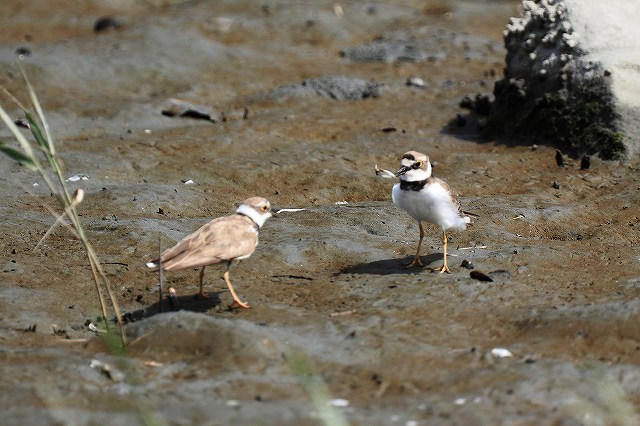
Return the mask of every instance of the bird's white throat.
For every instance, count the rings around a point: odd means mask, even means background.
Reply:
[[[257,211],[253,208],[245,204],[242,204],[237,208],[236,213],[241,214],[250,218],[257,224],[260,229],[262,227],[267,218],[271,217],[271,212],[266,212],[262,213]]]
[[[406,173],[400,176],[400,179],[408,182],[419,181],[423,181],[431,177],[431,166],[432,165],[428,164],[426,169],[415,169],[407,171]]]

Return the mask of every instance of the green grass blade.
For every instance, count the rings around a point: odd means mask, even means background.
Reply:
[[[0,142],[0,151],[6,155],[10,158],[18,162],[24,166],[32,170],[38,170],[38,165],[34,163],[32,158],[29,157],[22,152],[14,148],[4,144],[1,140]]]
[[[47,145],[50,155],[55,155],[55,147],[49,131],[49,128],[43,111],[34,89],[29,80],[23,68],[21,67],[22,74],[30,96],[32,103],[35,108],[39,118],[41,122],[45,132]]]
[[[30,112],[24,111],[27,122],[28,121],[30,128],[32,134],[37,143],[42,149],[47,160],[54,170],[55,170],[57,166],[55,163],[54,158],[50,151],[49,144],[43,135],[39,125],[34,118]]]
[[[11,132],[16,138],[20,144],[25,156],[31,159],[32,163],[36,164],[40,170],[41,167],[36,159],[32,148],[30,144],[6,112],[0,105],[0,119],[2,119]]]

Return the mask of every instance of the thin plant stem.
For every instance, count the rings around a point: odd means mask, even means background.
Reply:
[[[38,244],[42,242],[60,221],[67,226],[62,219],[65,215],[69,219],[71,232],[82,241],[91,269],[103,317],[108,329],[109,323],[106,305],[101,284],[105,289],[114,312],[120,331],[120,339],[123,348],[126,342],[121,312],[117,301],[111,288],[109,281],[93,248],[88,239],[79,217],[76,207],[83,200],[84,192],[78,192],[72,197],[66,185],[61,161],[57,158],[55,147],[44,112],[35,91],[24,70],[20,67],[32,104],[36,112],[36,117],[26,108],[5,88],[0,85],[0,90],[9,96],[25,114],[32,135],[36,142],[35,146],[38,152],[42,153],[53,171],[54,179],[51,179],[50,175],[38,159],[32,145],[0,105],[0,118],[14,135],[22,150],[21,152],[5,145],[0,140],[0,151],[29,168],[37,171],[51,191],[55,195],[63,210],[62,214],[58,216],[47,206],[57,220]]]

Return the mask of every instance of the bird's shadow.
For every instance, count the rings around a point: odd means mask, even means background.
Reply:
[[[162,300],[158,300],[151,305],[136,310],[123,313],[122,318],[124,323],[131,323],[145,319],[155,315],[161,313],[183,310],[195,312],[205,312],[221,304],[221,300],[219,296],[220,292],[207,292],[208,298],[204,298],[197,294],[170,297],[167,290],[164,294]]]
[[[409,256],[402,258],[387,259],[358,264],[344,268],[338,273],[345,274],[358,274],[381,275],[404,274],[413,274],[419,272],[432,263],[439,260],[442,261],[443,255],[440,253],[434,253],[424,256],[420,256],[420,259],[424,267],[419,266],[407,267],[405,265],[413,260],[414,256]]]

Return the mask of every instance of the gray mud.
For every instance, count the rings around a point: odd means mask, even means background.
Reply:
[[[640,257],[638,163],[607,162],[594,158],[588,171],[571,162],[558,168],[552,148],[504,145],[478,139],[475,126],[448,127],[464,95],[487,91],[501,74],[505,54],[500,35],[508,18],[518,12],[516,1],[475,1],[344,3],[337,14],[333,2],[282,3],[264,2],[14,2],[0,13],[6,25],[0,30],[1,83],[25,100],[14,51],[21,46],[32,52],[23,61],[46,110],[68,177],[77,174],[89,177],[68,185],[88,193],[79,211],[128,319],[126,356],[114,355],[88,327],[100,315],[89,268],[80,243],[61,227],[33,250],[54,220],[43,204],[55,205],[37,176],[4,158],[0,162],[0,225],[0,416],[2,424],[142,424],[146,421],[175,425],[323,424],[291,357],[300,350],[350,425],[548,424],[636,424],[640,405]],[[144,263],[165,248],[214,217],[231,213],[236,203],[254,194],[266,197],[278,208],[305,208],[268,220],[254,255],[231,270],[235,290],[253,308],[234,312],[218,267],[207,268],[205,289],[212,297],[197,300],[198,271],[165,273],[165,284],[177,290],[182,311],[158,314],[158,276],[145,270]],[[401,266],[415,252],[418,226],[390,203],[391,180],[376,178],[374,164],[394,171],[402,154],[411,148],[427,153],[434,163],[434,173],[458,191],[464,209],[480,215],[466,231],[449,235],[451,275]],[[439,230],[429,225],[423,248],[423,264],[436,267],[443,261]],[[379,61],[360,61],[344,53],[386,42],[390,55]],[[205,113],[210,118],[162,114],[168,104]],[[405,40],[424,52],[406,61],[395,53]],[[92,32],[97,18],[114,15],[121,27]],[[461,264],[465,258],[494,281],[476,281]],[[355,94],[375,87],[375,95],[340,100],[322,93]],[[507,348],[514,356],[501,358],[492,353],[493,348]],[[423,78],[424,88],[405,85],[412,76]],[[6,130],[0,130],[2,140],[11,140]],[[282,87],[298,88],[282,95]]]

